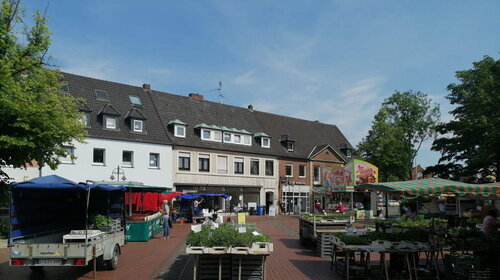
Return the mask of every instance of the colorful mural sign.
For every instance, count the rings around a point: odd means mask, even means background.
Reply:
[[[378,168],[375,166],[367,162],[359,160],[351,160],[343,167],[335,167],[331,168],[325,167],[321,167],[322,180],[324,191],[330,192],[349,191],[354,191],[354,185],[374,182],[378,182]]]

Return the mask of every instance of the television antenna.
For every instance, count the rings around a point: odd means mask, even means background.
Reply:
[[[223,104],[223,101],[222,101],[224,97],[222,94],[222,81],[219,81],[218,83],[219,87],[217,89],[213,89],[213,91],[218,91],[219,93],[218,92],[219,100],[220,104]]]

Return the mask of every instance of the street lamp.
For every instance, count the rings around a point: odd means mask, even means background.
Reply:
[[[121,178],[124,182],[127,179],[124,172],[123,168],[120,168],[119,164],[118,167],[114,169],[113,169],[112,173],[110,177],[111,180],[115,180],[115,174],[116,176],[117,181],[121,181],[120,180],[120,175],[124,175]]]

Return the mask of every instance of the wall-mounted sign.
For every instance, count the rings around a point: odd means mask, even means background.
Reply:
[[[321,167],[321,171],[324,190],[328,192],[350,191],[354,191],[354,185],[369,183],[378,182],[378,168],[375,166],[367,162],[359,160],[351,160],[343,167],[335,167],[331,168],[325,167]]]

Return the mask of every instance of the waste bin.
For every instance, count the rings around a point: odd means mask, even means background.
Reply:
[[[257,214],[256,211],[255,207],[250,207],[249,210],[249,215],[256,215]]]
[[[257,206],[257,214],[258,216],[262,216],[265,215],[265,206]]]

